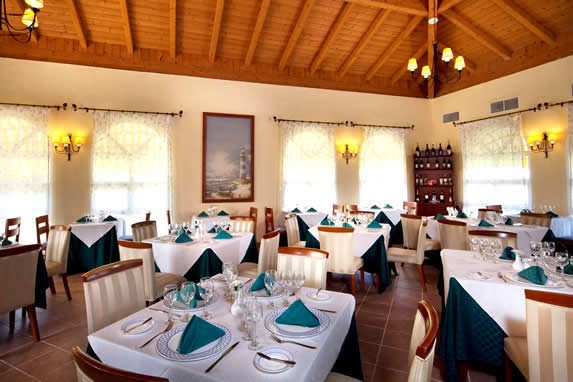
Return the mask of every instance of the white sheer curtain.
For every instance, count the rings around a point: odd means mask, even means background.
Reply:
[[[0,229],[4,231],[4,219],[21,216],[22,220],[20,239],[21,243],[36,243],[35,217],[48,213],[49,199],[49,166],[48,109],[40,108],[0,105],[0,218],[2,225]]]
[[[159,228],[166,227],[166,210],[170,207],[171,193],[171,131],[172,117],[166,115],[110,112],[95,112],[94,119],[92,158],[92,211],[102,211],[122,215],[126,220],[126,231],[129,232],[129,224],[143,220],[147,211],[152,212],[151,219],[157,221]]]
[[[297,206],[302,207],[312,207],[324,211],[330,211],[332,205],[336,200],[336,152],[334,140],[334,129],[319,124],[292,122],[282,122],[280,126],[282,133],[282,177],[281,182],[282,204],[283,210],[290,210]]]
[[[383,205],[388,203],[397,208],[401,208],[402,202],[407,199],[406,157],[405,150],[406,129],[365,127],[364,132],[364,137],[360,162],[359,174],[360,184],[360,205],[367,205],[377,204]]]
[[[569,188],[570,196],[570,200],[569,213],[573,215],[573,104],[567,104],[568,112],[568,129],[569,137],[568,136],[569,143],[569,172],[570,170],[569,179],[570,186]]]
[[[464,184],[463,182],[464,210],[475,211],[489,204],[502,204],[504,213],[518,213],[521,209],[530,207],[530,173],[529,169],[527,144],[521,128],[521,116],[507,116],[466,124],[461,126]]]

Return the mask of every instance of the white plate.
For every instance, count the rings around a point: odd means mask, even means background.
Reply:
[[[143,317],[139,317],[130,320],[122,324],[120,328],[122,334],[129,335],[136,335],[144,333],[150,330],[155,325],[155,321],[152,319],[143,325],[137,327],[127,333],[125,331],[141,323],[148,318]]]
[[[301,338],[314,336],[324,331],[330,324],[330,319],[324,312],[311,308],[308,309],[320,320],[320,325],[312,328],[294,325],[277,324],[275,321],[287,308],[281,308],[269,312],[265,318],[264,325],[270,331],[281,336],[293,338]]]
[[[491,277],[492,276],[485,272],[475,271],[473,272],[469,272],[468,271],[467,276],[473,279],[480,280],[487,280],[491,278]]]
[[[268,373],[280,373],[290,369],[294,365],[289,365],[284,363],[265,359],[256,354],[254,359],[254,363],[255,367],[261,371]],[[288,351],[283,349],[275,348],[267,348],[260,351],[262,353],[270,357],[285,360],[294,361],[293,355]]]
[[[164,358],[175,361],[195,361],[207,358],[217,354],[224,350],[229,344],[231,340],[231,332],[225,327],[218,324],[212,324],[226,332],[222,337],[188,354],[182,354],[176,351],[186,325],[179,326],[160,336],[157,342],[157,351]]]
[[[317,295],[316,292],[311,292],[307,293],[307,297],[312,300],[315,301],[329,301],[332,297],[333,296],[329,293],[325,291],[320,291]]]
[[[515,273],[510,272],[505,274],[506,279],[516,283],[521,284],[543,288],[562,288],[566,284],[561,280],[556,280],[552,277],[548,277],[547,283],[544,285],[539,285],[531,282],[519,276]]]
[[[205,304],[204,300],[197,300],[197,304],[196,307],[194,307],[188,308],[183,301],[179,298],[175,301],[174,307],[171,309],[175,312],[190,312],[200,310],[202,310]],[[215,293],[214,293],[207,307],[214,305],[217,301],[219,296]],[[167,305],[165,304],[165,300],[163,300],[165,307],[169,309]]]

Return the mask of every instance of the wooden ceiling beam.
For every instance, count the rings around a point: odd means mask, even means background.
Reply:
[[[224,6],[224,0],[217,0],[215,12],[215,15],[211,37],[209,52],[208,59],[209,57],[209,62],[213,63],[215,62],[216,54],[221,27],[222,23],[222,19]]]
[[[125,43],[127,48],[128,54],[133,55],[134,50],[134,46],[128,9],[127,4],[127,0],[120,0],[120,7],[124,33]]]
[[[176,40],[177,31],[176,27],[177,7],[177,0],[170,0],[169,3],[169,50],[171,58],[175,59],[176,55]]]
[[[510,0],[490,0],[535,35],[550,45],[555,45],[556,41],[556,37],[554,33],[542,25],[530,15],[517,5],[517,4]]]
[[[79,43],[81,48],[86,49],[87,47],[87,42],[86,35],[80,16],[79,8],[78,7],[77,0],[68,0],[68,3],[70,10],[72,22],[76,30],[76,35],[77,33]]]
[[[341,67],[338,72],[338,74],[340,77],[344,76],[355,61],[383,24],[390,15],[392,11],[381,9],[373,21],[369,26],[367,31],[361,38],[358,43],[354,48]]]
[[[387,60],[387,59],[391,57],[394,52],[400,45],[413,31],[417,26],[424,18],[420,16],[413,16],[410,20],[406,27],[394,40],[390,45],[381,55],[378,59],[366,74],[366,79],[369,80],[377,73]]]
[[[24,0],[15,0],[15,2],[18,8],[22,14],[26,11],[25,10],[29,8],[29,7],[25,2]],[[37,43],[39,38],[38,30],[35,28],[32,32],[30,39],[32,42]]]
[[[440,13],[444,12],[453,7],[462,1],[463,0],[445,0],[440,4],[438,9],[438,13]]]
[[[437,25],[433,25],[428,23],[427,34],[427,61],[431,71],[431,76],[427,80],[427,98],[434,98],[436,91],[435,73],[437,69],[434,64],[434,42],[437,42],[436,30]],[[430,11],[428,17],[437,16],[435,13],[436,7],[438,0],[428,0],[428,8]]]
[[[500,56],[505,60],[511,59],[512,51],[498,42],[482,29],[471,23],[451,9],[443,13],[445,17],[468,35],[484,46]]]
[[[252,61],[262,31],[266,18],[270,4],[270,0],[262,0],[257,17],[254,29],[251,38],[245,59],[245,65],[250,65]]]
[[[294,27],[291,33],[288,41],[283,52],[278,66],[280,71],[284,69],[292,53],[301,34],[304,27],[305,23],[316,0],[306,0],[299,14]]]
[[[427,44],[425,41],[416,51],[413,56],[410,57],[415,58],[420,66],[420,62],[419,62],[424,55],[427,51]],[[408,72],[407,67],[407,65],[401,65],[399,70],[395,72],[396,73],[392,76],[392,80],[391,83],[394,84],[405,74]]]
[[[343,24],[355,4],[346,2],[343,5],[335,21],[329,31],[318,52],[315,56],[310,68],[310,73],[314,74],[319,67],[326,56],[327,51],[334,42],[335,38],[342,28]]]
[[[426,9],[416,8],[398,5],[380,1],[374,0],[345,0],[345,1],[354,3],[359,5],[399,12],[416,16],[427,16],[428,13]]]

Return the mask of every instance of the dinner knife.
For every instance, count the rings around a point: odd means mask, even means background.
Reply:
[[[295,361],[285,360],[271,357],[261,352],[257,352],[257,356],[258,355],[262,358],[272,361],[275,361],[283,363],[289,365],[295,365],[296,363]]]
[[[205,373],[209,373],[220,361],[236,347],[240,342],[241,341],[237,341],[223,352],[221,356],[210,366],[205,370]]]
[[[135,329],[144,325],[152,319],[152,317],[148,317],[147,319],[140,323],[136,325],[131,327],[131,328],[124,330],[123,333],[128,333]]]

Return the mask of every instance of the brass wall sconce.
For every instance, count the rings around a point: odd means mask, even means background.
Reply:
[[[52,139],[53,146],[56,153],[65,154],[68,158],[70,162],[72,153],[78,153],[85,142],[85,138],[76,136],[75,137],[71,134],[68,134],[64,136],[54,136]]]
[[[542,141],[537,141],[533,144],[530,145],[530,149],[532,152],[541,153],[545,153],[545,158],[548,158],[548,152],[553,151],[555,142],[554,140],[549,140],[548,138],[548,134],[544,131]]]
[[[345,159],[347,166],[348,164],[350,159],[352,159],[357,158],[358,154],[358,150],[354,146],[350,147],[349,143],[344,145],[344,150],[339,150],[342,158]]]

